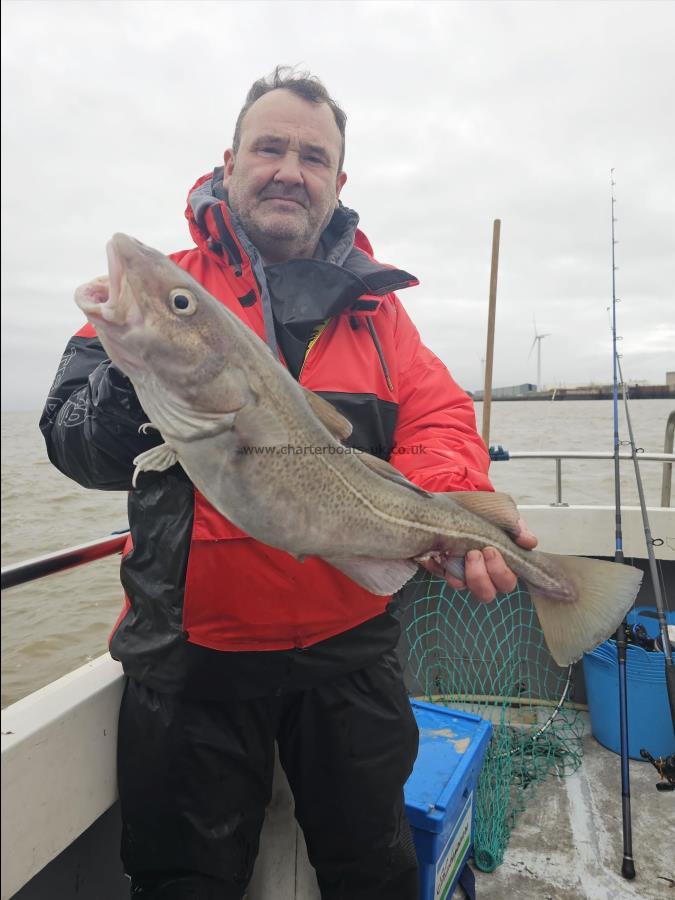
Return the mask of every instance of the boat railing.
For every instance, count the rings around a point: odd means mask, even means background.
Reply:
[[[664,507],[670,506],[672,481],[672,462],[663,464],[661,499],[661,506]],[[666,426],[664,442],[664,453],[668,453],[673,454],[675,434],[675,409],[669,415]]]
[[[122,552],[129,533],[127,528],[98,539],[3,567],[1,571],[1,586],[3,590],[36,580],[42,577],[60,572]]]
[[[562,495],[562,460],[614,460],[614,453],[607,451],[561,451],[557,450],[537,451],[506,451],[500,446],[491,446],[490,451],[491,459],[496,462],[520,459],[550,459],[555,461],[556,499],[549,506],[568,506]],[[675,455],[672,451],[672,436],[671,434],[670,452],[663,453],[638,451],[640,462],[660,462],[663,466],[663,475],[661,497],[661,507],[670,507],[672,472],[672,465],[675,460]],[[632,454],[625,452],[619,455],[621,460],[632,460]],[[675,430],[675,414],[673,414],[673,426]]]

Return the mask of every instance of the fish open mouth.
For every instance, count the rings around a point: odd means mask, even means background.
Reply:
[[[129,338],[131,329],[127,309],[121,304],[113,301],[108,277],[101,277],[78,288],[75,293],[76,302],[96,330],[97,335],[110,359],[129,377],[136,376],[143,370],[142,359],[135,350]]]
[[[100,276],[92,281],[77,288],[75,295],[76,302],[87,316],[91,314],[97,315],[96,309],[102,306],[109,301],[109,281],[107,276]]]
[[[99,277],[77,289],[75,295],[75,299],[77,303],[93,324],[104,322],[114,326],[124,326],[130,324],[130,311],[128,303],[123,302],[124,289],[126,280],[125,269],[122,261],[113,244],[109,242],[106,247],[107,252],[109,275]]]

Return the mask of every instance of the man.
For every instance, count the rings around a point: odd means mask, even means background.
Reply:
[[[325,900],[411,900],[417,896],[416,859],[404,813],[402,789],[417,754],[417,731],[394,652],[400,629],[384,598],[371,594],[319,559],[297,560],[250,538],[219,515],[176,466],[164,473],[145,473],[129,496],[130,541],[120,572],[127,602],[111,636],[111,650],[129,676],[120,714],[118,774],[123,822],[122,854],[133,897],[176,900],[242,897],[253,868],[265,808],[270,796],[275,740],[295,798],[296,810]],[[187,216],[197,247],[172,257],[262,337],[301,383],[330,400],[355,426],[349,443],[388,458],[411,480],[431,490],[489,489],[487,450],[476,433],[472,403],[423,344],[393,291],[417,283],[408,273],[376,262],[355,213],[342,205],[345,116],[317,79],[279,68],[253,85],[238,119],[232,147],[225,152],[223,167],[200,179],[189,194]],[[130,490],[134,456],[159,440],[137,432],[146,417],[127,378],[108,360],[91,326],[85,326],[70,343],[40,422],[51,460],[65,473],[87,487]],[[517,582],[497,551],[487,549],[467,555],[465,581],[478,600],[488,601]],[[531,547],[535,539],[523,528],[519,543]]]

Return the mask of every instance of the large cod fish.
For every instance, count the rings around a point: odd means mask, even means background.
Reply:
[[[522,549],[512,540],[519,514],[509,496],[484,492],[432,494],[414,485],[386,462],[343,446],[352,425],[326,401],[301,387],[255,334],[182,269],[160,253],[123,234],[116,234],[107,246],[109,274],[77,289],[75,300],[94,327],[110,359],[131,379],[151,427],[159,431],[165,442],[135,458],[134,483],[142,470],[165,470],[177,462],[216,509],[246,533],[299,559],[317,555],[374,594],[389,595],[403,586],[417,570],[417,559],[433,559],[437,569],[457,573],[457,562],[470,550],[493,546],[501,552],[509,567],[528,585],[550,652],[559,665],[568,665],[614,632],[636,597],[643,573],[629,566]]]

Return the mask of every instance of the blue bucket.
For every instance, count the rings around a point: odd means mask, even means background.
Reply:
[[[630,759],[640,759],[640,749],[645,747],[654,757],[675,754],[675,741],[666,685],[663,653],[650,651],[634,645],[628,645],[626,663],[628,722],[628,747]],[[620,753],[618,666],[615,640],[608,640],[583,657],[583,663],[592,734],[602,745],[616,753]],[[658,636],[658,622],[655,609],[641,606],[629,614],[627,621],[631,624],[638,622],[645,627],[650,637]],[[675,614],[669,613],[666,617],[669,624],[675,624]]]

